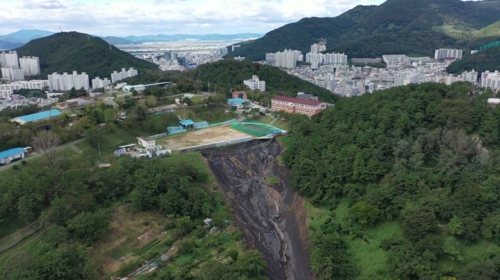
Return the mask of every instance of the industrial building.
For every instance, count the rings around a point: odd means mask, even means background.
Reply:
[[[25,156],[25,149],[23,148],[15,148],[0,152],[0,165],[4,165],[8,164],[17,159],[23,159]]]
[[[60,111],[55,109],[51,109],[51,110],[40,112],[33,114],[18,117],[11,119],[12,122],[16,122],[22,125],[29,122],[34,122],[42,120],[61,115],[63,113]]]

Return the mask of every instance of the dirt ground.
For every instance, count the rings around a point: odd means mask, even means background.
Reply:
[[[182,148],[224,141],[251,136],[242,132],[234,130],[227,126],[221,126],[217,127],[205,128],[206,129],[192,131],[175,136],[171,138],[168,138],[158,143],[167,149],[176,150]]]
[[[113,212],[108,233],[101,243],[94,247],[91,253],[92,259],[97,263],[101,264],[101,270],[104,274],[116,272],[120,266],[137,258],[130,255],[133,249],[139,249],[153,240],[164,231],[164,227],[169,219],[158,213],[135,213],[129,209],[128,205],[122,205]]]

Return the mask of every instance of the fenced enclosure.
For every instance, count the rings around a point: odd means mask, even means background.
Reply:
[[[255,122],[243,122],[241,123],[237,123],[231,124],[231,128],[238,131],[257,137],[262,137],[275,134],[278,134],[282,132],[281,130],[269,125]]]

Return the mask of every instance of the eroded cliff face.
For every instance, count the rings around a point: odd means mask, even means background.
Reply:
[[[289,186],[289,172],[277,163],[276,157],[281,153],[282,149],[278,141],[274,140],[266,140],[247,143],[220,149],[207,150],[202,153],[207,160],[212,171],[217,179],[226,199],[231,205],[234,211],[235,218],[244,235],[247,246],[259,250],[263,255],[267,263],[266,275],[273,280],[280,280],[284,279],[297,280],[312,279],[309,259],[309,255],[306,249],[307,236],[306,215],[303,200]],[[276,178],[271,182],[265,178]]]

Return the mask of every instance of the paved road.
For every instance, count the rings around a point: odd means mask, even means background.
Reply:
[[[57,147],[57,149],[62,149],[66,147],[70,147],[74,148],[77,152],[81,153],[81,152],[75,145],[83,141],[85,139],[80,139],[75,141],[74,141],[63,144]],[[20,163],[22,161],[17,161],[13,163],[6,165],[0,165],[0,171],[9,167]],[[26,157],[24,160],[28,161],[29,160],[36,158],[42,155],[41,153],[35,153],[30,156]]]

